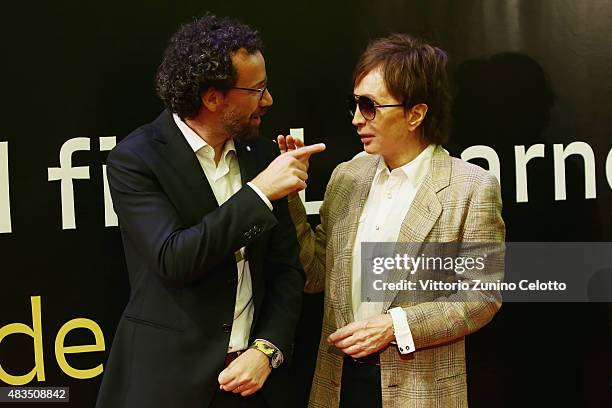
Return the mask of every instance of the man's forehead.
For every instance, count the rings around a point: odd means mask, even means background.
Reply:
[[[246,48],[238,48],[240,49],[234,51],[230,53],[232,60],[243,59],[247,59],[252,56],[257,54],[261,55],[261,53],[258,49],[253,52],[249,52]]]
[[[355,94],[362,95],[378,97],[388,97],[389,93],[385,84],[383,74],[380,69],[373,69],[367,73],[361,78],[359,82],[355,84],[354,90]]]
[[[249,53],[243,47],[231,55],[232,62],[238,73],[239,79],[244,79],[250,82],[264,82],[266,78],[265,61],[263,55],[258,50],[253,53]]]

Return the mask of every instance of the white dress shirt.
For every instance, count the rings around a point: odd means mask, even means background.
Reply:
[[[355,321],[361,321],[382,313],[382,302],[369,302],[361,297],[361,242],[397,242],[402,223],[418,190],[429,171],[435,145],[432,144],[422,151],[415,159],[404,165],[390,171],[382,158],[373,179],[370,191],[361,214],[353,250],[352,277],[352,308]]]
[[[174,113],[174,120],[190,146],[193,150],[204,172],[219,205],[226,201],[242,187],[241,176],[234,141],[230,139],[225,144],[218,165],[214,160],[214,149],[208,144],[203,139]],[[233,323],[229,343],[228,352],[245,350],[249,346],[248,341],[253,318],[254,308],[252,294],[252,286],[249,263],[245,256],[245,248],[236,251],[237,275],[238,281]],[[265,195],[255,186],[251,183],[247,183],[262,199],[272,211],[272,205]]]

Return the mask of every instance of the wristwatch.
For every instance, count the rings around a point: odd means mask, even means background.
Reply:
[[[283,363],[283,358],[281,352],[269,342],[262,340],[255,340],[249,348],[257,349],[267,356],[269,359],[271,369],[272,368],[277,368]]]

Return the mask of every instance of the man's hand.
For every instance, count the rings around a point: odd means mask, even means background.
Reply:
[[[391,341],[395,339],[392,319],[389,314],[381,314],[362,321],[351,323],[337,330],[328,337],[327,341],[335,346],[343,352],[354,358],[361,358],[376,352],[386,347]]]
[[[242,396],[248,396],[260,390],[271,372],[272,368],[270,366],[268,357],[260,351],[255,349],[248,349],[239,356],[227,367],[219,374],[218,379],[220,385],[220,389],[229,392],[238,393]]]
[[[305,146],[303,141],[294,137],[290,135],[285,136],[280,134],[277,138],[277,143],[279,147],[281,154],[292,151],[296,150]],[[309,156],[301,159],[302,163],[304,163],[308,170],[309,160]]]
[[[302,140],[295,138],[290,135],[285,136],[280,134],[277,138],[277,142],[279,149],[281,153],[285,153],[288,151],[292,151],[305,146]]]
[[[301,191],[306,188],[307,171],[307,167],[308,160],[311,155],[325,150],[325,145],[322,143],[313,145],[300,147],[279,156],[264,170],[251,181],[271,201],[282,198],[293,192]]]

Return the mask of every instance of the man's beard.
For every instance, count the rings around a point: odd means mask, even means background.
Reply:
[[[250,120],[250,115],[247,121],[243,121],[241,116],[235,109],[229,109],[224,112],[222,120],[223,127],[228,136],[233,139],[245,141],[253,139],[259,135],[259,127],[251,125]]]

